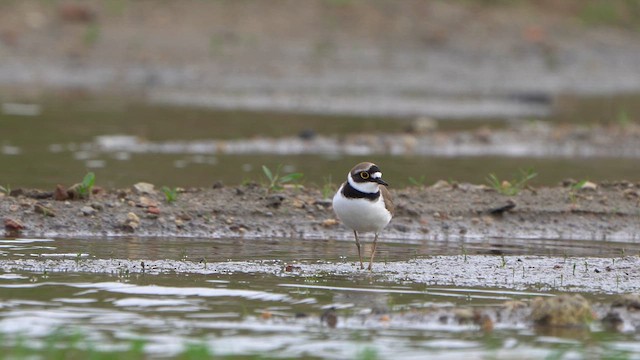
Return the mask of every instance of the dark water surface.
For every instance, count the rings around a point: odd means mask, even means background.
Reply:
[[[160,105],[151,105],[114,98],[75,98],[71,97],[26,104],[4,103],[0,116],[0,185],[13,188],[24,187],[52,188],[57,183],[68,185],[79,182],[88,170],[97,173],[97,184],[108,188],[129,186],[139,181],[172,186],[208,186],[219,180],[232,186],[246,180],[263,180],[262,164],[274,169],[283,164],[283,172],[301,172],[305,174],[304,182],[320,185],[329,182],[340,183],[347,169],[364,158],[384,165],[385,175],[394,186],[401,187],[417,182],[431,184],[440,179],[484,183],[488,173],[495,173],[501,178],[510,178],[520,169],[533,168],[539,175],[533,182],[539,185],[554,185],[566,178],[601,180],[637,180],[638,159],[608,158],[519,158],[497,156],[445,157],[370,155],[268,155],[260,154],[226,155],[197,150],[197,141],[245,139],[321,134],[338,136],[365,133],[403,133],[412,120],[383,117],[360,118],[356,117],[223,111]],[[615,123],[635,121],[639,113],[637,96],[603,99],[558,99],[554,116],[544,121],[576,124]],[[141,144],[164,144],[163,152],[137,152],[131,149],[109,152],[96,151],[97,138],[105,136],[111,140],[124,136],[123,141],[135,141]],[[481,126],[500,127],[506,125],[504,120],[444,120],[438,122],[439,128],[445,130],[477,128]],[[175,150],[175,144],[180,142],[195,143],[196,150]]]

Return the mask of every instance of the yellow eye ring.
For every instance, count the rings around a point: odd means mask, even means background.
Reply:
[[[360,177],[363,179],[365,179],[365,180],[369,178],[369,176],[370,176],[368,172],[364,172],[364,171],[360,173]]]

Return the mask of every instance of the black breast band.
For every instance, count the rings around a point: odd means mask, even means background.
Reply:
[[[343,185],[342,193],[346,198],[357,199],[361,198],[366,199],[373,201],[377,200],[380,195],[380,191],[373,193],[369,193],[360,191],[351,186],[348,181]]]

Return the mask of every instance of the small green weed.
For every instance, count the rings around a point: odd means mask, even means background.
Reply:
[[[173,188],[173,189],[166,186],[163,186],[161,189],[165,196],[165,200],[169,203],[175,202],[176,201],[178,197],[178,193],[177,188]]]
[[[486,179],[487,183],[495,190],[501,194],[509,196],[513,196],[519,194],[521,190],[527,186],[528,182],[535,178],[538,174],[531,169],[526,170],[520,169],[518,175],[514,179],[510,181],[504,180],[501,181],[495,174],[491,173]]]
[[[616,119],[617,124],[622,127],[625,128],[632,124],[632,120],[630,115],[629,114],[626,110],[623,109],[618,112]]]
[[[417,179],[413,177],[408,177],[408,181],[414,186],[418,186],[419,187],[424,185],[426,177],[423,175],[418,178]]]
[[[95,22],[91,22],[93,23],[88,24],[84,35],[84,42],[87,46],[91,46],[95,44],[98,40],[100,38],[101,30],[99,24]]]
[[[78,195],[82,198],[89,198],[92,192],[93,187],[95,183],[95,174],[92,172],[88,172],[84,177],[82,181],[78,186],[77,189]]]
[[[303,177],[303,173],[291,173],[284,175],[280,175],[281,165],[276,168],[275,172],[272,172],[267,166],[263,165],[262,168],[264,174],[268,181],[267,188],[267,192],[275,191],[279,191],[283,189],[285,184],[294,183],[294,184]]]
[[[324,178],[324,183],[322,187],[322,191],[323,199],[330,199],[332,196],[335,190],[335,185],[332,181],[332,179],[330,175],[329,176]]]
[[[374,360],[379,359],[377,351],[373,348],[367,347],[358,353],[356,359],[363,360]]]
[[[11,189],[10,185],[2,186],[0,184],[0,193],[4,193],[6,195],[10,195],[11,191]]]
[[[571,185],[569,192],[569,199],[571,203],[576,203],[577,201],[577,194],[579,190],[581,190],[588,181],[589,180],[583,180],[575,184]]]
[[[206,344],[190,343],[185,346],[185,348],[179,358],[180,359],[188,360],[207,359],[211,359],[213,355]]]

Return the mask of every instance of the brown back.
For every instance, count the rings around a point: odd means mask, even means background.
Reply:
[[[394,215],[395,207],[393,203],[392,195],[389,191],[386,186],[379,186],[381,194],[383,197],[385,204],[386,207],[391,214]]]

